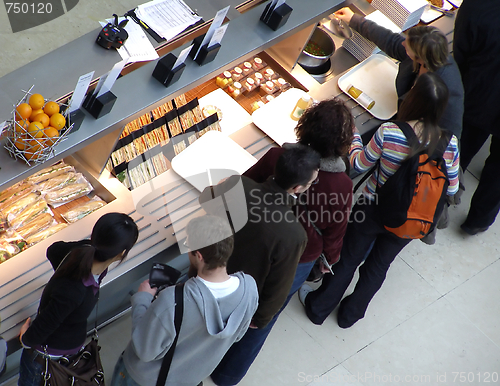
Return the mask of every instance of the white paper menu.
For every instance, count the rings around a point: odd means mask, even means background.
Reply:
[[[205,46],[206,44],[208,47],[208,44],[211,40],[215,32],[222,24],[230,7],[231,6],[228,6],[218,11],[206,34],[205,35],[203,40],[199,47],[194,59],[196,59],[200,51],[201,47]]]
[[[190,46],[181,51],[177,59],[172,68],[172,69],[176,69],[180,64],[184,63],[187,57],[193,46],[194,45],[190,45]]]
[[[220,27],[216,29],[207,47],[209,48],[213,46],[218,43],[220,43],[223,37],[228,26],[228,24],[225,25]]]
[[[83,102],[84,98],[94,74],[94,71],[93,71],[79,77],[78,81],[70,101],[69,108],[69,113],[78,110],[81,106]]]
[[[97,94],[96,97],[98,97],[102,95],[111,90],[111,89],[119,75],[123,69],[128,60],[126,59],[115,64],[109,73],[108,73]]]

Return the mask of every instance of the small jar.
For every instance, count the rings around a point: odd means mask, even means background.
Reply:
[[[228,93],[232,98],[236,99],[241,95],[242,91],[242,87],[241,83],[237,82],[234,82],[230,87],[230,89],[228,86]]]
[[[239,67],[235,67],[232,71],[231,73],[233,81],[236,82],[240,81],[243,77],[243,70]]]
[[[273,94],[277,89],[277,88],[274,82],[271,81],[264,82],[266,83],[261,85],[261,90],[262,90],[267,94]]]
[[[244,62],[241,68],[242,68],[243,72],[243,77],[247,77],[253,73],[254,71],[250,62]]]
[[[256,72],[253,76],[253,78],[255,82],[256,87],[258,87],[263,83],[265,82],[262,74],[258,72]]]
[[[282,93],[283,92],[291,88],[291,86],[289,82],[288,82],[283,78],[278,78],[278,79],[273,81],[279,89]]]
[[[259,71],[265,67],[265,63],[258,57],[254,57],[252,61],[251,62],[252,67],[254,71]]]
[[[265,105],[265,103],[263,101],[259,100],[260,101],[256,101],[251,104],[251,111],[253,112]]]
[[[267,81],[272,81],[275,77],[275,71],[269,68],[265,70],[263,76],[264,74],[264,79]]]
[[[243,88],[245,93],[248,93],[256,89],[255,81],[251,78],[247,78],[245,82],[243,84]]]
[[[216,82],[217,86],[223,89],[224,89],[229,85],[233,83],[232,76],[230,72],[228,71],[224,71],[223,73],[218,76],[217,75]]]
[[[261,97],[261,101],[264,103],[267,103],[271,101],[276,98],[272,95],[268,95]]]

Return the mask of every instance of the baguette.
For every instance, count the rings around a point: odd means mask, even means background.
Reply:
[[[32,221],[22,227],[17,229],[17,232],[25,239],[32,235],[41,231],[47,228],[52,224],[54,220],[52,216],[48,213],[43,213],[38,216]]]
[[[41,182],[36,185],[37,189],[43,192],[46,192],[52,190],[59,189],[67,185],[75,183],[78,179],[78,178],[82,176],[81,173],[68,172],[50,178],[45,180]]]
[[[11,227],[16,229],[32,221],[39,215],[43,213],[49,213],[50,210],[45,200],[41,199],[31,205],[27,206],[24,210],[10,220],[9,221]]]
[[[51,191],[46,194],[45,198],[48,203],[53,206],[65,203],[84,196],[88,194],[93,190],[91,185],[88,183],[78,183],[66,186],[60,189]]]
[[[39,194],[32,192],[5,207],[1,209],[8,217],[12,217],[16,216],[20,213],[27,207],[37,201],[40,196]]]
[[[55,225],[51,226],[40,232],[38,232],[30,236],[26,239],[26,241],[29,245],[33,245],[56,233],[67,226],[69,224],[64,223],[60,223]]]
[[[78,207],[72,209],[60,215],[69,223],[73,223],[81,219],[102,207],[107,203],[101,200],[94,200]]]
[[[27,178],[28,181],[34,183],[38,183],[45,180],[67,172],[74,171],[73,166],[67,165],[63,163],[59,163],[48,168],[42,170],[38,172]]]

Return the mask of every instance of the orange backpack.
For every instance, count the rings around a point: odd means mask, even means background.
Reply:
[[[433,230],[446,204],[446,196],[449,183],[445,162],[443,156],[450,139],[450,135],[443,135],[434,153],[430,156],[424,150],[406,159],[395,173],[381,187],[377,187],[377,210],[385,228],[399,237],[407,239],[421,239]],[[406,122],[395,122],[404,133],[410,146],[418,140],[413,130]]]

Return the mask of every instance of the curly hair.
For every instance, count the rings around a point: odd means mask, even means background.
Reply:
[[[315,150],[324,158],[335,156],[339,157],[345,155],[349,150],[353,137],[354,119],[349,109],[341,99],[335,98],[319,102],[305,111],[301,117],[295,129],[299,143],[309,146]]]

